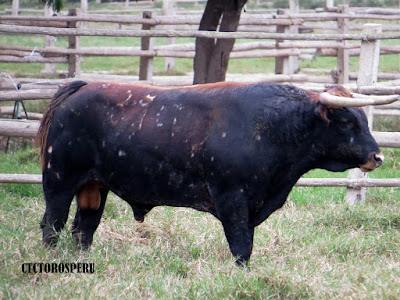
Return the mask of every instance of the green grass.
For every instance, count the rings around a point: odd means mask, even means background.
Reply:
[[[400,236],[400,190],[392,188],[369,188],[366,204],[350,207],[343,202],[344,188],[294,188],[285,206],[256,228],[253,254],[249,268],[236,268],[220,224],[212,215],[182,208],[159,207],[151,211],[143,224],[134,221],[131,209],[124,201],[113,195],[109,196],[101,223],[95,235],[92,247],[86,252],[80,250],[72,240],[70,227],[77,204],[72,204],[68,223],[61,235],[58,245],[53,249],[42,249],[39,225],[45,207],[40,185],[18,185],[0,184],[0,296],[6,299],[50,299],[57,295],[60,299],[103,298],[170,299],[264,299],[272,298],[299,299],[351,298],[360,299],[397,299],[400,289],[400,252],[397,247]],[[21,265],[29,262],[61,263],[84,262],[95,264],[95,274],[22,274]],[[12,155],[0,153],[0,172],[40,173],[37,150],[27,149]],[[371,177],[400,178],[400,150],[383,149],[387,160],[383,166],[371,174]],[[345,173],[331,173],[320,170],[313,170],[306,177],[345,177]]]

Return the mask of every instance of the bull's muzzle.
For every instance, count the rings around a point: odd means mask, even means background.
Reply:
[[[360,169],[364,172],[369,172],[374,170],[383,164],[383,163],[385,159],[384,155],[381,153],[372,153],[370,156],[370,158],[366,164],[360,165]]]

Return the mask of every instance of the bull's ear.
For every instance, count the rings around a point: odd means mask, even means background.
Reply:
[[[326,124],[326,126],[329,126],[330,122],[331,122],[328,117],[328,112],[329,108],[322,104],[320,104],[316,109],[316,113]]]

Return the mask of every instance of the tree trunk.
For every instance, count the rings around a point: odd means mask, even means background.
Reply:
[[[224,81],[226,72],[228,66],[229,56],[234,44],[235,39],[224,39],[196,38],[196,52],[194,60],[194,84]],[[219,22],[222,16],[221,23],[219,27],[219,31],[231,32],[236,31],[238,26],[242,9],[247,0],[208,0],[202,19],[200,23],[199,30],[216,31],[218,27]]]

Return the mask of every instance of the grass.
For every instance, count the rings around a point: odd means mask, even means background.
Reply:
[[[135,222],[130,207],[113,194],[108,199],[102,221],[95,235],[93,246],[86,252],[80,250],[72,240],[70,228],[76,206],[73,202],[66,230],[62,232],[58,245],[53,249],[43,249],[41,245],[41,233],[38,224],[44,212],[44,203],[40,185],[17,185],[1,184],[0,190],[0,297],[7,299],[49,299],[57,295],[62,299],[99,298],[168,299],[266,299],[273,298],[296,299],[352,298],[359,299],[397,299],[400,289],[400,253],[397,248],[400,237],[400,190],[392,188],[369,188],[366,205],[350,207],[343,202],[344,188],[294,188],[285,206],[256,228],[254,247],[250,268],[237,268],[230,253],[220,223],[211,215],[184,208],[158,207],[150,213],[143,224]],[[95,274],[22,274],[21,265],[28,262],[62,263],[82,262],[95,263]],[[40,173],[37,150],[27,149],[12,155],[0,153],[0,172]],[[383,166],[371,174],[371,177],[400,177],[400,149],[383,149],[387,160]],[[344,176],[347,174],[313,170],[306,177]]]

